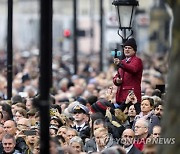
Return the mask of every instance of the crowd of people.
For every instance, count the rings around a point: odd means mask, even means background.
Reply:
[[[163,117],[163,109],[165,102],[165,95],[167,91],[167,72],[168,68],[167,63],[167,55],[154,54],[152,58],[150,55],[136,53],[137,48],[135,40],[131,39],[124,45],[124,52],[127,59],[121,60],[114,58],[114,63],[110,64],[106,72],[98,72],[98,64],[94,62],[83,65],[83,63],[79,66],[80,70],[77,75],[72,75],[69,65],[70,61],[64,61],[60,55],[56,55],[53,59],[53,84],[49,98],[50,102],[50,118],[50,125],[49,129],[50,135],[50,152],[53,154],[60,154],[64,152],[75,154],[82,153],[117,154],[156,154],[158,141],[161,134],[161,121]],[[0,77],[0,153],[27,154],[38,154],[40,149],[40,142],[39,138],[40,128],[40,123],[39,110],[36,106],[39,100],[38,83],[39,78],[38,55],[30,52],[27,54],[16,53],[14,59],[14,64],[13,68],[14,72],[13,82],[12,97],[9,101],[7,98],[7,86],[6,71],[2,69]],[[3,67],[5,60],[1,55],[0,64]]]

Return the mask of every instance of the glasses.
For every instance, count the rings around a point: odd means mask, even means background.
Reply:
[[[74,114],[82,114],[84,112],[74,112]]]
[[[124,47],[125,51],[126,49],[129,50],[134,49],[131,47]]]
[[[16,126],[20,127],[24,126],[22,127],[28,127],[28,125],[24,124],[19,124]]]
[[[152,135],[160,135],[160,133],[155,133]]]
[[[141,128],[146,128],[148,127],[136,126],[134,127],[138,129]]]

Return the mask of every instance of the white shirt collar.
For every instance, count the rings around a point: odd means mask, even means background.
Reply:
[[[85,121],[83,124],[79,125],[76,124],[76,128],[81,127],[80,132],[81,130],[85,125]]]
[[[126,57],[126,62],[128,62],[131,58],[132,57],[128,57],[127,59]]]
[[[97,152],[100,152],[98,144],[96,144]]]

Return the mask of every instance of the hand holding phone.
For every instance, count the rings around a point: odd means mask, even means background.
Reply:
[[[129,90],[128,94],[129,92],[129,96],[133,95],[134,93],[134,91],[133,90]]]
[[[128,97],[129,95],[130,101],[133,103],[131,104],[136,104],[137,103],[137,99],[136,95],[135,95],[133,90],[129,90],[129,92]]]

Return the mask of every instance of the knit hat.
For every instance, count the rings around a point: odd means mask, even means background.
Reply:
[[[130,46],[136,51],[137,51],[137,47],[136,42],[134,38],[132,38],[128,39],[124,44],[124,48],[126,46]]]

